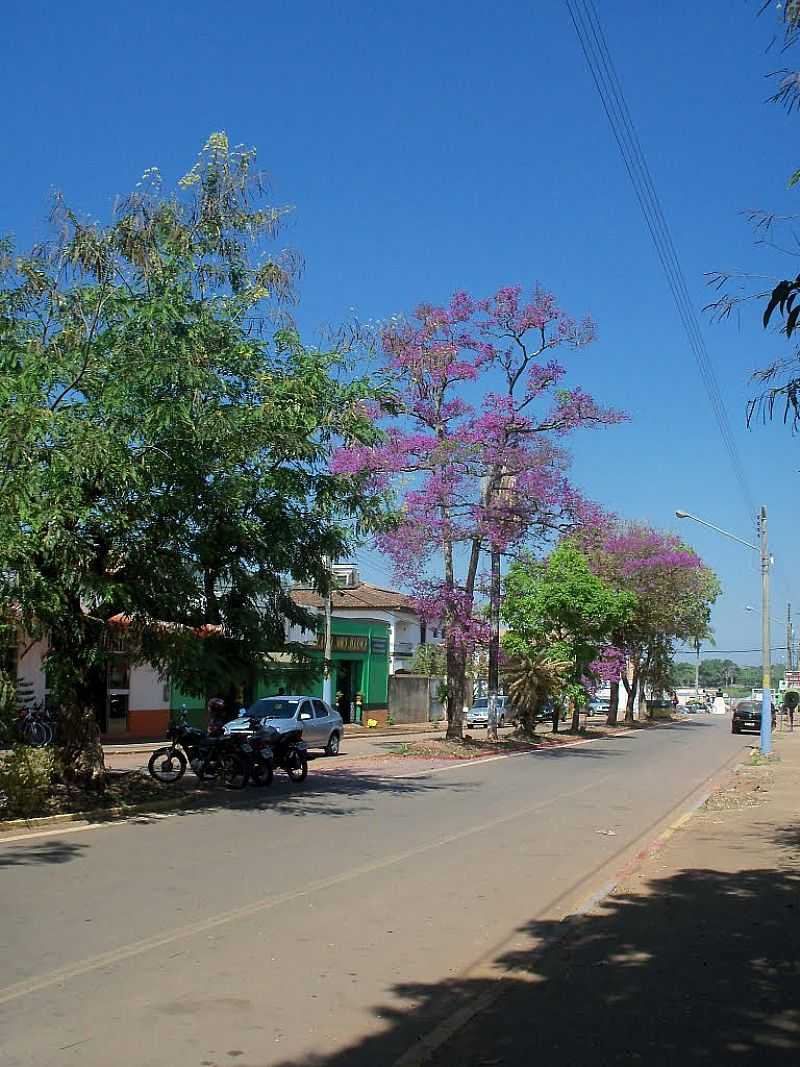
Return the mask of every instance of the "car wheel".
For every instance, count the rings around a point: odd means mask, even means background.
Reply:
[[[734,724],[731,729],[732,734],[739,734],[740,732],[740,728]]]
[[[340,748],[340,736],[335,730],[330,736],[330,737],[325,748],[325,754],[328,756],[333,756],[338,755]]]

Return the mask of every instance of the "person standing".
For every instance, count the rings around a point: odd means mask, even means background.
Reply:
[[[209,736],[218,736],[222,734],[224,725],[228,720],[226,705],[224,700],[219,697],[213,697],[208,701],[207,708],[207,731]]]

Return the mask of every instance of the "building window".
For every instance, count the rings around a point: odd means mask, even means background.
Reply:
[[[116,652],[110,657],[107,670],[107,732],[112,733],[126,732],[129,705],[130,687],[130,656]]]

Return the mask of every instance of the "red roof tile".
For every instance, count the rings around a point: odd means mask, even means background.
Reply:
[[[366,609],[389,610],[397,610],[415,613],[416,611],[413,599],[402,592],[377,587],[362,581],[356,587],[335,589],[332,595],[332,606],[334,610],[361,610]],[[302,607],[323,609],[325,600],[313,590],[305,588],[294,588],[291,594],[295,603]]]

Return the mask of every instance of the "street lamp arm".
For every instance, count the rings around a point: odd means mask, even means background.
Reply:
[[[701,524],[714,530],[722,535],[755,551],[759,551],[758,547],[705,520],[687,512],[680,510],[675,510],[676,517],[680,519],[689,518]]]

